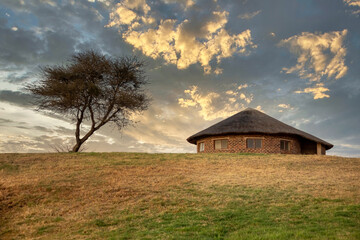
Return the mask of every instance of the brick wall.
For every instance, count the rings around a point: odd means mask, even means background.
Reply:
[[[288,136],[281,136],[259,135],[225,135],[223,136],[218,136],[208,137],[201,139],[197,141],[197,152],[199,152],[199,147],[201,142],[205,143],[204,153],[216,153],[227,152],[232,153],[236,152],[259,153],[274,153],[278,154],[282,153],[287,154],[301,154],[301,149],[299,141],[297,138]],[[246,138],[258,138],[262,139],[262,147],[258,149],[246,148]],[[228,149],[223,149],[215,150],[214,140],[228,139]],[[285,151],[280,149],[280,140],[285,140],[290,141],[290,151]]]

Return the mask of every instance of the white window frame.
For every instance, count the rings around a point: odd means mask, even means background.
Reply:
[[[205,148],[205,142],[199,142],[199,152],[204,152]]]

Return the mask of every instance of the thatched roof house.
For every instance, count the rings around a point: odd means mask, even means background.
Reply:
[[[266,153],[313,154],[321,154],[325,155],[326,150],[332,149],[333,145],[319,138],[290,126],[261,112],[254,109],[248,108],[212,126],[189,137],[186,141],[197,145],[197,152],[243,152]]]

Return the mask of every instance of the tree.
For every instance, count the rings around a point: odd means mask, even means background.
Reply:
[[[76,143],[72,148],[72,152],[78,152],[83,143],[101,127],[108,123],[113,123],[117,125],[120,130],[127,125],[132,122],[130,118],[133,113],[139,113],[147,109],[149,104],[149,99],[143,87],[147,82],[143,69],[144,64],[135,57],[112,58],[91,50],[74,54],[66,65],[41,67],[39,81],[25,86],[36,98],[36,103],[39,110],[49,111],[70,117],[76,123],[75,136]],[[90,130],[81,137],[81,128],[85,123],[90,125]]]

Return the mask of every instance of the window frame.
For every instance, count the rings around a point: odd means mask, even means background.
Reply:
[[[283,151],[287,151],[287,152],[291,150],[291,141],[286,139],[280,139],[280,150]],[[282,148],[282,142],[284,142],[284,148]],[[286,143],[288,147],[287,149],[286,147]]]
[[[245,140],[246,149],[262,149],[263,147],[263,142],[264,138],[262,137],[246,137]],[[253,142],[253,147],[249,147],[250,144],[248,144],[248,140],[252,140]],[[260,147],[256,147],[256,141],[259,140],[260,140]]]
[[[225,150],[229,149],[229,138],[216,138],[218,139],[213,139],[214,149],[215,150]],[[221,141],[220,144],[220,148],[216,148],[216,141]],[[222,141],[226,141],[226,148],[223,148],[223,146]]]
[[[204,152],[205,150],[205,142],[203,141],[198,143],[199,148],[199,152]],[[201,146],[203,146],[203,149],[201,149]]]

